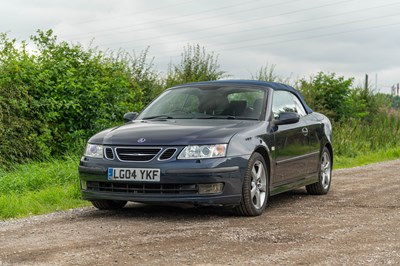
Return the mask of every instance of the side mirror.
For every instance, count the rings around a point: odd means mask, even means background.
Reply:
[[[279,125],[292,124],[299,122],[300,118],[300,117],[297,113],[293,112],[281,112],[278,119],[273,121],[275,125]]]
[[[123,118],[125,119],[123,120],[129,121],[127,122],[135,120],[138,115],[138,113],[136,112],[129,112],[125,114],[124,114]]]

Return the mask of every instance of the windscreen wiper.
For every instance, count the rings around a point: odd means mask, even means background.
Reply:
[[[236,119],[236,116],[200,116],[198,117],[194,117],[197,119]]]
[[[173,119],[173,117],[165,115],[158,115],[156,116],[151,116],[142,118],[142,120],[146,120],[157,119]]]
[[[194,117],[197,119],[230,119],[247,120],[258,120],[258,118],[246,117],[229,116],[231,115],[227,116],[206,116]]]

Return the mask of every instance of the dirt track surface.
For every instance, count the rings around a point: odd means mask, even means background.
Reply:
[[[262,216],[249,218],[233,216],[229,211],[216,208],[189,209],[174,207],[131,204],[121,211],[98,211],[93,208],[79,209],[23,219],[0,222],[0,265],[177,265],[181,264],[210,265],[220,264],[225,265],[279,264],[290,265],[400,265],[400,160],[366,166],[334,171],[331,192],[325,196],[310,196],[302,189],[276,196],[270,199],[268,208]]]

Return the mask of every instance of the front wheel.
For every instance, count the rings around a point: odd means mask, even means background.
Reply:
[[[328,193],[330,188],[332,171],[332,164],[331,155],[329,151],[325,146],[322,152],[320,160],[319,173],[319,178],[318,182],[314,183],[315,184],[307,185],[306,188],[307,192],[312,195],[323,195]]]
[[[240,215],[247,216],[257,216],[262,214],[267,204],[269,193],[268,177],[268,173],[265,161],[262,155],[258,153],[254,153],[250,158],[248,164],[244,177],[242,191],[242,197],[241,201],[239,205],[235,207],[235,212]]]
[[[91,202],[93,206],[100,210],[115,210],[123,208],[126,205],[127,201],[123,201],[107,200],[92,200]]]

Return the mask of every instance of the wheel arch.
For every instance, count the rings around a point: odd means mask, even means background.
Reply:
[[[333,168],[334,159],[333,158],[333,148],[331,143],[329,142],[328,142],[322,147],[321,152],[321,154],[323,149],[325,146],[328,150],[331,156],[331,163]]]
[[[266,148],[262,146],[258,146],[254,151],[254,153],[256,152],[262,155],[262,157],[263,157],[267,167],[268,179],[268,189],[270,189],[271,175],[271,162],[270,155]]]

